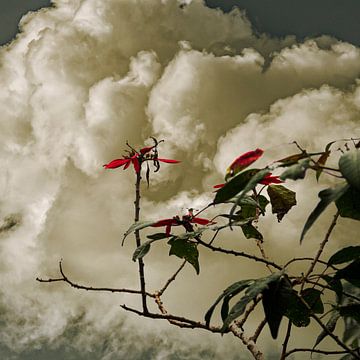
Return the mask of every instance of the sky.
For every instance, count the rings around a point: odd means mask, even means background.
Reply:
[[[0,120],[0,200],[0,282],[0,353],[7,359],[191,359],[246,359],[246,353],[234,339],[196,331],[172,328],[163,323],[144,320],[120,311],[120,303],[138,304],[132,295],[101,294],[77,291],[62,284],[38,284],[35,277],[58,277],[58,260],[63,259],[64,269],[76,282],[98,286],[137,287],[136,266],[131,260],[134,245],[129,237],[124,247],[120,246],[122,234],[133,221],[132,210],[134,177],[132,171],[105,171],[101,165],[121,156],[127,140],[138,148],[148,143],[150,135],[166,141],[160,145],[160,157],[182,160],[178,165],[163,164],[160,172],[152,176],[150,189],[143,187],[141,219],[154,220],[184,213],[188,207],[201,208],[213,198],[212,185],[222,182],[226,167],[239,154],[259,147],[266,151],[258,166],[297,150],[290,143],[296,140],[309,150],[320,150],[329,140],[359,135],[360,91],[358,79],[360,71],[360,51],[356,37],[357,24],[340,19],[354,17],[354,2],[338,5],[339,17],[331,25],[330,16],[322,14],[316,27],[314,6],[311,20],[294,30],[296,22],[290,20],[295,8],[278,1],[265,21],[264,7],[248,2],[248,11],[235,10],[229,13],[207,7],[200,1],[194,0],[182,7],[176,0],[55,0],[56,6],[30,13],[21,19],[19,36],[0,49],[0,101],[2,112]],[[232,281],[266,274],[263,269],[251,263],[220,257],[203,250],[200,255],[201,271],[198,277],[189,265],[164,299],[173,312],[201,319],[213,300]],[[290,182],[287,186],[298,192],[298,205],[280,225],[270,213],[260,225],[266,239],[266,251],[281,263],[295,254],[307,254],[316,248],[318,238],[325,230],[332,213],[328,212],[309,235],[302,247],[298,244],[299,228],[315,204],[317,191],[332,183],[325,179],[321,185],[310,179],[306,183]],[[158,244],[146,258],[149,288],[158,288],[182,262],[169,256],[166,245]],[[341,244],[350,244],[360,228],[343,218],[325,255],[330,255]],[[256,245],[229,232],[222,240],[225,245],[256,253]],[[279,342],[273,342],[267,329],[260,340],[269,358],[276,357]],[[316,327],[311,327],[307,334],[296,337],[296,345],[308,344],[316,335]],[[309,14],[306,1],[298,14]],[[204,216],[211,217],[214,210],[210,209]],[[6,225],[11,221],[17,224],[10,228]],[[15,9],[4,8],[9,15]],[[11,35],[1,41],[6,44]]]

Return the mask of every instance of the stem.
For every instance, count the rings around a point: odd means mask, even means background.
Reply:
[[[287,348],[290,337],[292,324],[290,320],[289,319],[287,329],[283,345],[280,360],[284,360],[286,358],[287,352]]]
[[[143,312],[147,315],[148,311],[146,300],[145,276],[144,273],[144,263],[141,257],[138,261],[139,274],[141,291],[142,299]],[[134,217],[135,222],[139,222],[140,210],[140,197],[141,199],[140,192],[141,173],[140,171],[136,173],[136,191],[134,204],[135,206],[135,219]],[[139,230],[135,230],[135,235],[137,249],[141,244],[140,234]]]
[[[319,249],[312,262],[311,263],[309,268],[307,272],[304,276],[304,280],[303,285],[307,279],[314,269],[316,264],[318,261],[321,255],[326,244],[329,240],[331,234],[336,224],[337,220],[339,216],[339,212],[337,212],[334,217],[332,223],[331,223],[323,241],[320,244]]]

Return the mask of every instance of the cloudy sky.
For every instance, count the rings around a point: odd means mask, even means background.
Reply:
[[[132,221],[133,171],[104,171],[101,165],[121,155],[127,139],[138,148],[152,135],[164,140],[160,156],[183,160],[179,165],[163,165],[160,173],[153,175],[150,189],[143,188],[142,218],[152,220],[180,214],[188,207],[200,208],[212,199],[211,185],[221,182],[227,165],[240,153],[259,147],[266,151],[261,165],[297,150],[290,144],[294,139],[310,150],[319,150],[332,139],[359,136],[360,90],[358,79],[360,71],[359,25],[354,18],[359,6],[350,0],[341,5],[327,0],[327,13],[305,1],[289,8],[285,2],[237,1],[248,10],[228,11],[236,1],[224,1],[224,12],[215,9],[220,2],[208,1],[211,8],[196,0],[186,2],[186,7],[175,0],[54,0],[55,6],[25,15],[19,24],[21,32],[12,42],[18,16],[15,10],[24,11],[46,5],[46,1],[4,7],[8,22],[0,22],[10,30],[0,41],[5,44],[0,50],[1,111],[0,126],[0,200],[1,231],[0,236],[0,306],[1,312],[0,351],[4,359],[201,359],[246,359],[247,355],[236,340],[195,331],[174,329],[163,323],[143,320],[122,312],[119,305],[125,303],[137,306],[135,296],[81,292],[59,284],[38,284],[35,277],[57,277],[57,262],[63,258],[65,271],[77,282],[91,285],[137,288],[136,265],[131,261],[133,238],[120,247],[122,235]],[[200,319],[219,292],[233,281],[265,274],[266,269],[247,262],[216,256],[203,250],[200,255],[201,273],[197,276],[189,265],[164,299],[172,312]],[[319,234],[324,231],[331,212],[314,229],[302,247],[298,245],[299,227],[315,204],[317,191],[323,186],[310,179],[307,183],[289,183],[290,187],[298,192],[298,207],[279,225],[270,213],[260,225],[266,237],[266,252],[281,262],[295,254],[307,254],[315,248]],[[149,288],[157,289],[182,262],[168,255],[167,245],[158,244],[146,258]],[[354,237],[360,228],[343,219],[326,254]],[[225,245],[257,253],[254,244],[233,233],[223,239]],[[260,340],[270,359],[280,344],[272,341],[267,329]],[[309,344],[315,333],[309,332],[297,340],[298,345]],[[7,225],[12,220],[17,224],[10,229]]]

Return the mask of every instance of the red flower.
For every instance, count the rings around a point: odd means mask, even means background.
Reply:
[[[264,152],[262,149],[257,148],[256,150],[247,152],[241,155],[233,161],[226,171],[226,175],[225,178],[231,177],[232,176],[241,171],[257,160],[257,159],[261,157]]]
[[[278,178],[280,177],[276,176],[272,176],[271,173],[267,174],[259,183],[265,185],[276,184],[283,183],[283,181]]]
[[[207,225],[216,223],[212,221],[207,219],[195,217],[191,217],[188,215],[184,215],[181,220],[178,215],[170,219],[162,219],[151,225],[151,227],[159,227],[166,226],[166,228],[165,232],[167,236],[170,236],[172,226],[176,226],[183,225],[187,231],[193,231],[192,227],[189,223],[193,223],[201,225]]]
[[[124,166],[125,171],[130,165],[132,163],[134,167],[135,172],[138,173],[140,172],[142,162],[147,161],[158,161],[168,163],[177,163],[181,162],[177,160],[157,158],[156,155],[152,155],[149,157],[145,157],[143,156],[148,153],[157,146],[152,146],[148,147],[141,148],[139,152],[135,152],[135,149],[129,156],[125,156],[122,158],[113,160],[109,163],[102,166],[106,169],[111,169],[118,168]]]

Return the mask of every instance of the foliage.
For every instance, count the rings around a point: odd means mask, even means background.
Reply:
[[[190,207],[187,213],[153,221],[140,221],[140,185],[142,168],[146,165],[146,179],[149,186],[150,172],[149,163],[153,165],[154,172],[160,171],[160,163],[179,164],[177,160],[158,158],[158,147],[161,142],[153,138],[154,145],[136,150],[128,144],[129,149],[124,156],[103,166],[107,169],[128,168],[132,163],[136,177],[134,222],[124,234],[123,241],[131,234],[135,235],[136,245],[132,259],[139,263],[140,290],[102,288],[101,291],[124,292],[132,293],[142,297],[142,309],[133,309],[123,304],[124,309],[149,318],[161,318],[176,326],[203,329],[216,333],[232,333],[244,343],[255,359],[263,359],[264,355],[258,348],[256,342],[266,322],[274,340],[278,337],[283,318],[287,318],[288,324],[280,358],[284,359],[299,349],[287,350],[289,339],[292,335],[292,327],[305,328],[313,321],[320,326],[313,348],[301,349],[301,351],[314,351],[325,354],[332,354],[327,350],[320,350],[316,347],[328,336],[339,349],[334,353],[344,354],[343,359],[360,359],[359,341],[360,305],[360,246],[355,244],[341,248],[327,259],[323,259],[323,251],[340,217],[355,221],[360,220],[360,143],[357,139],[343,139],[329,142],[323,152],[309,153],[295,142],[299,152],[275,161],[263,168],[248,168],[263,155],[264,150],[258,148],[240,155],[227,168],[224,184],[215,185],[216,191],[212,202],[196,213]],[[200,271],[200,252],[204,249],[249,260],[266,267],[269,274],[260,278],[242,279],[240,275],[238,280],[224,289],[205,313],[204,322],[169,314],[160,298],[188,262],[198,275]],[[335,184],[320,191],[318,195],[320,200],[305,222],[297,240],[303,241],[313,225],[330,205],[335,203],[337,211],[316,252],[307,258],[291,258],[285,265],[281,265],[268,258],[263,247],[264,238],[259,226],[269,207],[279,222],[297,205],[296,194],[285,182],[291,186],[292,181],[301,181],[313,173],[318,181],[328,176],[336,179]],[[149,255],[154,242],[169,246],[169,254],[184,260],[178,271],[169,278],[161,289],[153,292],[146,291],[145,284],[144,257]],[[224,230],[234,230],[234,237],[244,237],[258,246],[261,256],[215,246],[214,241]],[[261,323],[253,336],[247,339],[245,325],[259,303],[262,303],[265,321]],[[38,280],[43,282],[64,281],[74,287],[89,290],[100,290],[99,288],[87,287],[73,283],[64,273],[60,262],[61,279]],[[326,166],[329,159],[340,154],[332,150],[335,143],[343,144],[336,168]],[[304,262],[308,268],[304,273],[296,275],[290,271],[291,263]],[[211,219],[199,217],[200,213],[204,212],[211,207],[219,209],[217,215]],[[141,232],[160,227],[165,230],[147,235],[147,241],[141,242]],[[158,307],[159,312],[150,312],[147,307],[148,298],[153,298]],[[213,318],[219,305],[222,323],[215,325]],[[339,334],[339,320],[343,321],[343,334]],[[242,232],[235,232],[239,226]],[[272,175],[276,171],[281,175]],[[174,231],[175,227],[183,231]],[[267,196],[262,192],[266,189]]]

